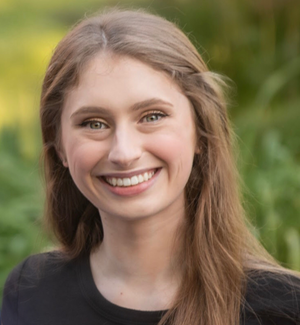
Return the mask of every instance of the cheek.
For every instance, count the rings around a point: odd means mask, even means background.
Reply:
[[[90,141],[86,142],[74,139],[70,142],[66,148],[66,153],[71,174],[75,177],[83,172],[92,172],[93,168],[97,163],[102,155],[102,150],[98,143]]]
[[[156,139],[153,139],[152,144],[152,151],[158,158],[166,163],[170,169],[173,174],[174,170],[178,176],[183,177],[189,176],[191,169],[194,157],[195,149],[194,151],[195,146],[194,137],[188,133],[177,133],[174,132],[162,135]]]
[[[180,119],[173,125],[166,129],[165,133],[161,135],[161,138],[154,142],[159,144],[160,150],[167,160],[171,162],[178,163],[181,161],[185,163],[189,166],[189,161],[193,161],[194,155],[195,154],[196,140],[194,123],[191,116],[182,115]]]

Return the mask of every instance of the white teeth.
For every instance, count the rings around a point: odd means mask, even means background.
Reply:
[[[129,178],[124,178],[123,181],[123,186],[130,186],[131,184],[131,182]]]
[[[145,181],[147,181],[149,179],[148,174],[149,173],[144,173],[144,175],[143,176]]]
[[[126,187],[136,185],[143,182],[147,181],[152,178],[155,173],[154,171],[150,172],[146,172],[143,174],[136,175],[130,178],[121,178],[107,177],[105,178],[108,183],[113,186]]]
[[[131,185],[136,185],[140,182],[139,181],[137,176],[133,176],[132,178],[131,176]]]

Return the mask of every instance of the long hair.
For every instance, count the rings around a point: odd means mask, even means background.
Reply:
[[[62,249],[71,260],[94,249],[103,240],[103,230],[98,210],[83,196],[74,183],[68,169],[64,167],[57,153],[60,146],[60,120],[65,98],[69,90],[78,85],[81,72],[89,61],[99,53],[104,52],[108,54],[133,58],[167,75],[177,84],[193,106],[197,140],[199,151],[195,156],[192,171],[185,190],[187,220],[183,233],[182,263],[183,267],[183,281],[172,307],[164,316],[160,324],[170,323],[177,325],[233,325],[239,323],[240,308],[244,295],[247,269],[259,268],[264,264],[271,268],[277,268],[268,255],[263,256],[262,249],[247,228],[238,188],[238,178],[232,152],[233,137],[227,116],[223,87],[225,83],[221,77],[209,71],[196,49],[185,35],[172,23],[160,17],[142,11],[122,10],[113,9],[84,20],[74,27],[58,45],[49,64],[43,84],[41,99],[41,120],[47,192],[46,207],[46,217],[58,239]]]

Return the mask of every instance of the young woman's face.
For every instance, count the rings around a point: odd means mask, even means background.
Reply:
[[[181,92],[178,86],[165,75],[136,60],[123,57],[116,58],[100,55],[91,61],[81,76],[79,85],[67,95],[61,118],[62,138],[61,156],[65,158],[64,166],[68,167],[74,181],[83,195],[97,207],[101,215],[128,218],[142,218],[165,213],[184,213],[184,190],[191,171],[196,144],[192,108],[188,100]]]

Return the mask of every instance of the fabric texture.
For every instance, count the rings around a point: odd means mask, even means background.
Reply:
[[[63,261],[55,252],[31,256],[17,266],[10,274],[5,285],[1,315],[2,325],[80,325],[84,324],[95,325],[140,325],[144,324],[153,325],[157,324],[165,311],[143,311],[128,309],[115,305],[104,298],[98,290],[93,280],[88,257],[69,262]],[[262,276],[252,276],[248,282],[245,304],[241,310],[241,324],[248,325],[291,325],[300,324],[300,279],[289,276],[284,280],[266,274]]]

